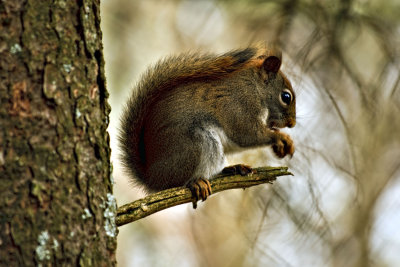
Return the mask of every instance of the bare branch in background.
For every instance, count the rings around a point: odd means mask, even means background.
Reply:
[[[126,47],[128,53],[120,54],[119,59],[126,60],[126,65],[136,62],[129,70],[135,70],[163,55],[197,49],[211,51],[245,45],[262,40],[281,44],[285,57],[285,68],[296,87],[298,110],[297,126],[293,130],[297,154],[288,164],[297,179],[285,179],[266,190],[253,190],[239,194],[227,194],[207,205],[212,206],[189,214],[194,220],[181,220],[177,229],[175,220],[142,220],[131,227],[122,227],[121,231],[136,231],[125,238],[127,246],[135,246],[135,258],[145,258],[140,253],[156,255],[148,265],[173,264],[179,252],[179,259],[201,266],[215,265],[270,266],[297,266],[300,261],[304,265],[327,266],[396,266],[400,258],[394,251],[399,251],[398,210],[400,200],[395,195],[399,187],[400,144],[398,134],[400,130],[400,77],[399,73],[400,11],[396,1],[322,1],[292,0],[200,1],[212,5],[210,16],[202,14],[200,32],[192,31],[187,35],[176,29],[176,16],[188,14],[178,11],[194,1],[168,1],[160,8],[158,1],[135,2],[138,8],[147,7],[149,12],[140,12],[130,17],[142,22],[133,24],[127,34],[138,33]],[[229,164],[244,163],[256,166],[270,160],[268,153],[258,152],[228,159]],[[219,24],[212,14],[223,14],[221,36],[213,38],[212,45],[203,42],[208,25]],[[119,31],[112,31],[117,33],[111,40],[114,45],[122,43]],[[113,68],[117,74],[115,79],[121,82],[121,69]],[[182,194],[188,193],[186,202],[191,202],[191,193],[182,187]],[[160,242],[169,247],[171,253],[165,253],[165,246],[160,246]],[[143,213],[139,201],[135,212]],[[160,17],[161,8],[163,12],[174,16]],[[149,205],[143,203],[142,208],[149,211]],[[127,55],[135,55],[139,60],[130,59]],[[131,5],[131,0],[117,0]],[[155,13],[162,23],[156,24]],[[131,14],[125,6],[123,14]],[[179,236],[180,245],[172,237]],[[280,256],[283,247],[288,253]],[[125,71],[130,78],[132,71]],[[120,7],[113,2],[112,8]]]

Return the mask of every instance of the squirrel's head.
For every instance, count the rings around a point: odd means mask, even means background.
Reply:
[[[260,90],[262,105],[268,109],[268,113],[266,117],[266,125],[272,130],[278,130],[279,128],[290,127],[294,127],[296,123],[296,103],[295,94],[291,85],[291,84],[284,74],[280,71],[281,63],[281,51],[272,50],[266,55],[258,56],[259,63],[258,67],[261,74],[262,82],[262,90]]]

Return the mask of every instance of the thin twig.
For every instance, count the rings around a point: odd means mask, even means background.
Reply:
[[[192,193],[187,187],[176,187],[156,193],[122,206],[117,209],[116,223],[118,227],[134,221],[138,220],[154,213],[180,204],[189,203],[193,201]],[[231,176],[227,175],[220,175],[210,180],[213,194],[225,190],[239,188],[245,188],[266,183],[271,183],[275,180],[277,176],[292,175],[292,173],[288,172],[288,167],[263,167],[261,168],[255,168],[253,174],[247,176],[235,175]]]

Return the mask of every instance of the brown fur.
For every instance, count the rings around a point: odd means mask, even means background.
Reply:
[[[295,96],[289,81],[279,70],[281,62],[281,54],[275,50],[270,50],[264,44],[255,47],[232,51],[222,55],[200,54],[184,54],[162,60],[146,72],[137,86],[127,104],[121,120],[122,124],[119,137],[122,150],[122,160],[126,168],[136,180],[148,190],[155,191],[177,186],[187,185],[200,178],[207,179],[223,169],[224,154],[245,148],[268,145],[272,145],[275,152],[280,158],[288,154],[292,155],[294,151],[293,143],[288,136],[279,132],[275,127],[292,127],[295,123],[295,99],[287,106],[283,106],[279,100],[282,89],[287,88]],[[266,107],[269,112],[265,122],[260,119]]]

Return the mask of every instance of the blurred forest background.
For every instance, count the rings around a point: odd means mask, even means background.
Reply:
[[[144,193],[130,185],[119,164],[116,136],[121,110],[135,83],[146,68],[164,56],[190,50],[204,50],[218,53],[245,46],[260,40],[281,45],[283,52],[283,70],[291,79],[297,94],[297,126],[287,131],[294,139],[296,152],[292,160],[276,160],[268,148],[255,150],[229,157],[230,163],[243,162],[253,166],[288,165],[295,176],[281,177],[272,185],[264,185],[246,190],[233,190],[213,196],[194,210],[189,204],[166,210],[120,228],[117,255],[120,266],[400,266],[400,9],[400,0],[330,0],[249,0],[235,1],[145,0],[102,0],[102,23],[108,87],[112,109],[110,129],[115,186],[114,190],[119,206],[142,197]]]

